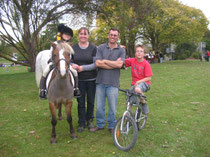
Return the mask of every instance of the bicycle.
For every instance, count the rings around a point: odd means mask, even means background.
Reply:
[[[126,151],[130,150],[135,144],[137,140],[138,135],[138,131],[143,129],[146,123],[147,119],[147,115],[144,115],[142,112],[142,104],[140,100],[140,98],[143,99],[147,98],[146,97],[138,93],[136,93],[127,89],[126,90],[120,89],[119,90],[126,93],[126,102],[127,106],[126,110],[123,114],[123,116],[119,118],[114,127],[113,132],[113,140],[116,147],[121,150]],[[136,107],[135,112],[132,112],[132,106],[134,106]]]

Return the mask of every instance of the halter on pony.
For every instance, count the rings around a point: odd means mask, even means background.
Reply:
[[[56,70],[56,72],[60,73],[62,78],[63,77],[66,75],[66,74],[69,68],[70,61],[71,57],[71,54],[74,54],[74,52],[71,46],[67,43],[63,42],[59,42],[58,44],[53,43],[51,44],[53,48],[52,52],[52,56],[51,58],[54,66]]]

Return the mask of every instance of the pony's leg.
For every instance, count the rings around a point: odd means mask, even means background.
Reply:
[[[56,138],[56,134],[55,127],[57,123],[56,114],[56,109],[55,105],[51,102],[49,102],[49,106],[52,118],[51,121],[52,126],[51,141],[49,141],[53,144],[55,144],[57,142]]]
[[[77,137],[77,136],[74,130],[72,122],[71,110],[72,106],[72,101],[69,101],[65,104],[65,108],[67,116],[67,120],[70,126],[70,134],[73,139],[76,139]]]
[[[59,120],[63,120],[62,115],[62,104],[59,104],[59,108],[57,109],[59,109],[58,114]]]

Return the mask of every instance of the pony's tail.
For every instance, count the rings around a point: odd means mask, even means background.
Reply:
[[[41,54],[39,53],[36,58],[35,69],[35,75],[36,83],[39,89],[40,83],[40,82],[42,75],[43,71],[42,73],[41,62]]]

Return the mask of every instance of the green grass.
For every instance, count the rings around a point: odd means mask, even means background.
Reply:
[[[7,60],[3,58],[0,58],[0,63],[12,63],[12,62]]]
[[[44,157],[49,156],[62,157],[124,157],[163,157],[205,157],[210,156],[210,76],[210,63],[195,61],[173,61],[160,64],[152,64],[153,75],[151,89],[147,94],[147,101],[150,111],[146,126],[143,130],[139,132],[137,142],[134,147],[128,152],[124,152],[117,149],[114,145],[110,134],[107,129],[94,133],[90,133],[87,129],[82,133],[77,133],[78,139],[72,140],[69,135],[69,127],[66,120],[58,121],[56,128],[58,142],[55,146],[50,144],[50,135],[51,131],[50,114],[47,100],[42,101],[38,99],[38,90],[36,86],[34,73],[29,73],[25,67],[9,67],[8,72],[3,68],[0,68],[0,148],[0,157]],[[131,81],[130,69],[121,71],[121,88],[129,88]],[[117,110],[117,118],[120,117],[125,109],[125,97],[121,92],[119,95],[119,104]],[[77,104],[74,99],[73,111],[72,109],[74,127],[77,128]],[[63,110],[64,119],[66,119],[65,111]]]
[[[23,66],[16,66],[14,67],[8,66],[4,67],[0,67],[0,74],[1,76],[10,74],[14,75],[15,74],[27,72],[29,71],[29,67]]]

